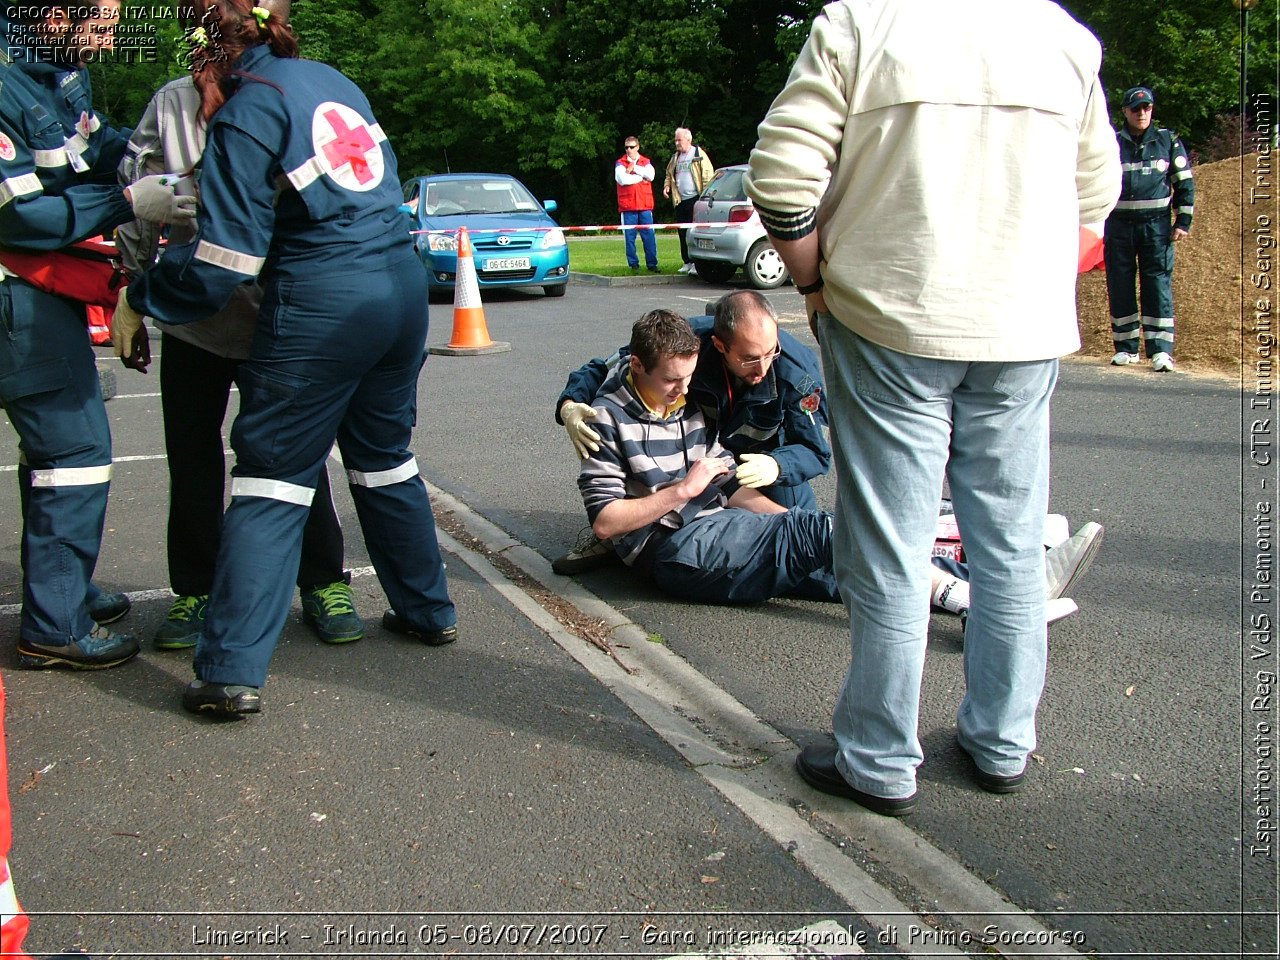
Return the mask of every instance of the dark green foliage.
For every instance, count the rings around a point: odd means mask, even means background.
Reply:
[[[521,177],[540,198],[557,199],[563,224],[616,221],[612,169],[624,136],[633,133],[661,171],[670,155],[672,129],[687,125],[718,166],[745,161],[756,138],[756,126],[783,83],[822,0],[652,0],[638,7],[592,0],[294,0],[293,21],[305,56],[333,64],[362,86],[397,152],[403,176],[448,170],[508,172]],[[1239,113],[1242,19],[1229,0],[1180,0],[1175,4],[1136,3],[1131,0],[1067,0],[1062,4],[1104,40],[1103,78],[1117,122],[1119,96],[1129,85],[1146,84],[1157,92],[1157,122],[1178,132],[1191,149],[1227,150],[1221,117]],[[156,87],[181,71],[174,58],[181,27],[170,21],[157,25],[159,63],[97,64],[93,69],[99,101],[115,122],[131,126]],[[1249,16],[1249,91],[1275,94],[1277,0],[1260,0]],[[671,208],[658,196],[659,217]]]

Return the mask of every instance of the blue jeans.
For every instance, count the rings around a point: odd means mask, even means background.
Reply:
[[[637,231],[641,234],[647,267],[656,269],[658,262],[655,231],[651,229],[642,230],[624,229],[624,240],[628,265],[636,269],[639,265],[635,244]],[[622,211],[622,221],[625,226],[653,225],[653,210],[642,211]]]
[[[948,476],[969,565],[972,600],[963,655],[967,688],[957,716],[959,741],[989,774],[1019,774],[1036,743],[1035,714],[1044,683],[1046,656],[1043,528],[1049,480],[1049,402],[1057,378],[1058,360],[1011,363],[936,360],[898,353],[861,338],[826,314],[819,317],[819,333],[827,382],[838,490],[834,546],[836,575],[850,612],[852,659],[833,716],[838,768],[855,789],[893,799],[914,793],[916,769],[924,757],[917,734],[919,698],[929,621],[929,562],[944,474]]]
[[[652,574],[655,583],[667,593],[700,603],[741,604],[759,603],[784,595],[804,599],[841,602],[832,570],[832,543],[830,514],[798,509],[776,514],[759,514],[731,507],[695,520],[665,536],[654,555]]]

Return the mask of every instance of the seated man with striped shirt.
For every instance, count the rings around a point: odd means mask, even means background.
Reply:
[[[749,604],[784,595],[813,600],[841,602],[834,578],[831,517],[825,512],[781,505],[736,481],[733,455],[710,437],[703,413],[684,399],[702,344],[685,319],[668,310],[653,310],[633,325],[628,362],[615,366],[594,400],[600,448],[583,462],[578,481],[594,534],[611,542],[624,563],[649,575],[662,591],[700,603]],[[1069,608],[1049,613],[1050,621],[1075,611],[1075,605],[1063,596],[1088,565],[1100,539],[1101,527],[1092,523],[1046,556],[1046,593],[1052,601],[1062,596]],[[957,613],[968,607],[967,585],[935,560],[930,569],[934,604]]]
[[[578,482],[595,535],[612,541],[623,562],[648,574],[663,591],[695,601],[732,604],[760,602],[781,594],[839,603],[832,567],[831,527],[828,515],[817,510],[785,509],[760,492],[737,483],[733,455],[709,437],[703,413],[684,399],[702,344],[685,319],[667,310],[653,310],[633,325],[629,361],[614,368],[595,399],[600,448],[583,463]]]

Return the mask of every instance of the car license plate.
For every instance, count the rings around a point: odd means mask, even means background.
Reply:
[[[489,258],[482,267],[487,271],[499,271],[529,269],[531,265],[530,258]]]
[[[695,239],[695,245],[697,249],[714,250],[715,248],[715,241],[708,239]]]

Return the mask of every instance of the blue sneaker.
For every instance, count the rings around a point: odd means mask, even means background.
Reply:
[[[357,641],[364,636],[365,627],[354,606],[354,597],[349,585],[343,580],[301,592],[303,616],[322,641],[332,644],[339,644]]]
[[[161,650],[174,650],[195,647],[206,618],[209,595],[199,596],[179,596],[172,605],[165,621],[158,630],[154,638],[154,645]]]
[[[95,625],[89,634],[79,640],[60,645],[43,644],[24,639],[18,641],[17,649],[19,666],[30,669],[41,669],[59,667],[68,667],[74,669],[102,669],[116,666],[134,657],[140,651],[137,639],[130,635],[117,633],[101,625]]]
[[[86,603],[87,611],[96,624],[103,625],[110,624],[124,617],[129,611],[131,607],[131,600],[124,593],[105,593],[99,592],[93,600]]]

